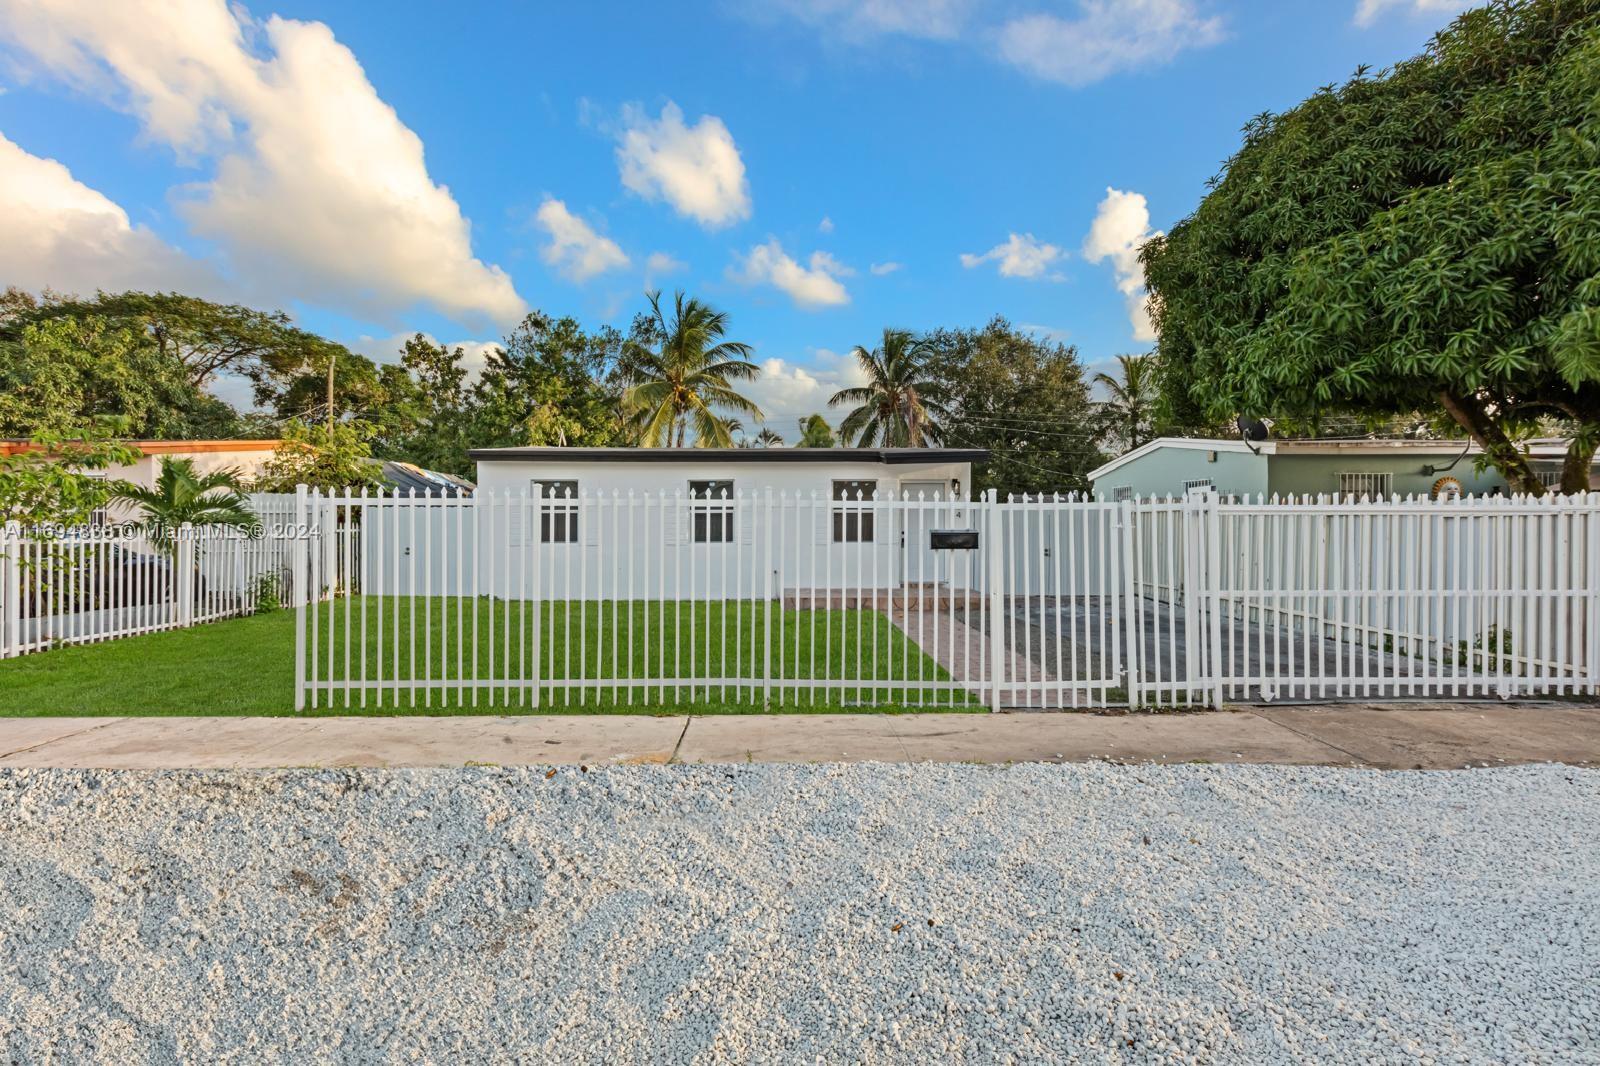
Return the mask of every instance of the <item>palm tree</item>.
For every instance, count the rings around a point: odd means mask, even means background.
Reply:
[[[239,476],[231,469],[197,473],[193,460],[186,458],[163,458],[155,488],[146,488],[124,482],[115,486],[110,495],[112,500],[136,504],[144,515],[135,525],[170,553],[174,548],[173,533],[182,526],[222,526],[243,529],[253,529],[259,522],[242,490]]]
[[[1109,398],[1100,404],[1099,412],[1105,427],[1121,437],[1128,451],[1137,448],[1152,437],[1154,413],[1158,399],[1155,358],[1150,355],[1121,355],[1116,358],[1120,367],[1121,380],[1103,372],[1097,373],[1093,379],[1093,384],[1104,389]]]
[[[769,427],[763,427],[755,439],[758,445],[764,448],[782,446],[785,440],[777,433]]]
[[[747,359],[752,349],[744,343],[724,340],[729,316],[677,291],[669,321],[661,306],[659,291],[647,293],[651,311],[650,333],[657,350],[635,340],[625,346],[619,369],[625,389],[622,399],[623,412],[636,427],[641,446],[684,446],[687,424],[693,421],[697,447],[730,447],[733,441],[726,422],[713,412],[718,407],[761,419],[759,407],[732,387],[731,381],[753,380],[760,369]]]
[[[947,413],[939,401],[943,392],[934,380],[924,376],[922,361],[926,346],[906,330],[884,329],[881,347],[871,351],[859,345],[852,352],[868,378],[867,385],[840,390],[829,400],[829,406],[856,404],[839,426],[839,437],[847,444],[870,447],[876,440],[886,446],[921,447],[943,436],[933,416]]]
[[[800,438],[796,447],[807,448],[828,448],[835,447],[837,443],[832,429],[821,414],[814,414],[799,420]]]

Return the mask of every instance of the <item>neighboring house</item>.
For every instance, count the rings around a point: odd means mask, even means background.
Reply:
[[[276,439],[256,440],[136,440],[125,442],[141,451],[142,457],[131,464],[114,466],[90,473],[110,479],[126,481],[145,488],[154,488],[164,458],[187,458],[193,461],[197,472],[204,473],[224,469],[235,470],[245,481],[255,477],[268,461],[281,442]],[[27,440],[0,440],[0,456],[36,450],[37,446]]]
[[[220,470],[233,470],[246,482],[259,474],[281,442],[277,439],[245,440],[136,440],[125,442],[141,451],[141,457],[131,464],[121,464],[85,473],[91,477],[125,481],[144,488],[155,488],[163,459],[186,458],[192,460],[197,471],[202,474]],[[0,440],[0,456],[36,450],[38,446],[26,440]],[[116,504],[108,513],[119,520],[129,517],[130,507]],[[97,512],[95,521],[103,521],[108,514]]]
[[[1305,495],[1408,496],[1430,497],[1453,494],[1504,494],[1509,490],[1505,479],[1491,467],[1478,471],[1479,447],[1462,440],[1295,439],[1249,442],[1229,439],[1158,438],[1105,464],[1088,474],[1096,497],[1109,500],[1151,497],[1180,497],[1190,490],[1209,487],[1221,494],[1244,497]],[[1567,442],[1556,438],[1529,441],[1523,445],[1536,474],[1548,485],[1558,485]],[[1599,463],[1591,471],[1590,486],[1600,488]]]
[[[381,462],[381,475],[387,488],[418,496],[439,497],[464,497],[473,495],[475,487],[471,481],[454,475],[426,469],[413,464],[400,461],[385,460]]]

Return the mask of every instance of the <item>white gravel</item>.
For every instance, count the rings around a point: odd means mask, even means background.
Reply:
[[[1600,1062],[1600,772],[1557,767],[1418,773],[1263,767],[866,766],[643,767],[543,770],[164,772],[16,771],[0,774],[0,1059],[8,1061],[429,1061],[528,1058],[568,1061],[1101,1061]]]

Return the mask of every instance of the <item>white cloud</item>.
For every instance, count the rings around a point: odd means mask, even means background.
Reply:
[[[802,265],[786,253],[776,238],[754,247],[738,262],[738,269],[731,272],[735,279],[750,285],[769,284],[787,293],[798,306],[809,308],[841,305],[849,302],[849,294],[838,278],[854,274],[850,269],[825,252],[817,251],[812,254],[808,265]]]
[[[963,267],[970,269],[989,261],[998,261],[1000,274],[1005,277],[1038,278],[1045,275],[1051,265],[1062,257],[1063,251],[1057,246],[1039,241],[1030,233],[1020,235],[1014,232],[1009,235],[1008,240],[981,254],[963,253],[959,257]]]
[[[104,195],[76,180],[66,166],[54,160],[33,156],[0,133],[0,274],[5,283],[35,291],[48,287],[69,294],[91,295],[95,290],[172,289],[210,296],[226,296],[226,287],[209,266],[172,247],[146,227],[133,225],[125,211]]]
[[[835,227],[831,217],[824,216],[819,223],[818,228],[819,232],[826,234],[833,232]]]
[[[1414,17],[1442,14],[1454,15],[1477,5],[1481,0],[1359,0],[1355,15],[1355,22],[1358,26],[1367,27],[1373,24],[1379,16],[1390,10],[1405,10]]]
[[[1012,19],[999,28],[997,40],[1000,56],[1012,65],[1043,79],[1076,87],[1090,84],[1120,71],[1167,63],[1183,50],[1211,46],[1223,38],[1222,19],[1202,16],[1194,0],[1080,0],[1078,18],[1066,18],[1040,13]]]
[[[647,277],[654,277],[676,273],[686,269],[688,264],[666,253],[657,251],[650,254],[646,259],[645,266]]]
[[[762,372],[758,379],[742,387],[758,405],[766,416],[765,422],[792,444],[797,434],[797,420],[815,413],[821,413],[836,428],[846,411],[828,407],[828,400],[840,389],[865,384],[865,376],[854,358],[824,349],[814,351],[809,364],[778,358],[760,360]]]
[[[584,221],[570,213],[563,201],[546,197],[536,213],[535,220],[550,238],[541,251],[543,260],[569,279],[580,282],[607,271],[626,266],[631,261],[616,242],[598,233]]]
[[[662,109],[659,119],[653,120],[637,106],[624,107],[616,152],[623,186],[647,200],[665,200],[678,212],[710,228],[722,227],[750,216],[751,202],[743,161],[728,129],[718,117],[706,115],[693,125],[685,125],[681,109],[670,101]]]
[[[766,0],[765,10],[792,17],[809,25],[835,32],[846,40],[862,42],[884,35],[899,35],[931,39],[948,39],[956,37],[967,24],[976,0]]]
[[[875,276],[885,276],[903,269],[904,264],[894,261],[888,261],[881,263],[873,263],[870,267],[870,273]]]
[[[1138,258],[1139,251],[1145,242],[1160,233],[1150,229],[1150,218],[1146,198],[1141,194],[1108,188],[1082,247],[1087,262],[1096,263],[1109,259],[1114,267],[1118,288],[1127,300],[1134,339],[1141,341],[1154,341],[1157,337],[1148,312],[1149,296],[1145,289],[1143,267]]]
[[[185,162],[213,162],[212,178],[184,187],[178,207],[196,233],[215,242],[241,280],[278,295],[392,319],[421,303],[457,319],[505,324],[520,318],[526,307],[504,272],[473,257],[469,224],[448,189],[433,182],[425,166],[422,142],[378,96],[355,57],[324,24],[272,17],[259,26],[221,0],[172,0],[158,4],[104,3],[99,0],[58,0],[48,5],[5,4],[0,31],[38,69],[136,114],[150,139],[169,145]]]

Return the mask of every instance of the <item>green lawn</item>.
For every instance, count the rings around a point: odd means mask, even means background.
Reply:
[[[312,675],[336,684],[336,691],[319,695],[309,714],[672,713],[831,712],[885,710],[982,710],[964,690],[917,689],[896,694],[870,682],[897,679],[948,683],[948,675],[875,610],[784,610],[771,605],[772,639],[767,638],[768,605],[760,603],[597,603],[539,606],[467,599],[380,599],[374,597],[321,605],[308,635],[315,637]],[[264,715],[293,713],[294,613],[282,612],[94,645],[62,648],[0,663],[0,715]],[[368,686],[363,704],[361,679],[396,676],[425,683],[443,678],[542,679],[537,707],[530,685],[483,685],[459,691],[434,685],[414,689]],[[630,678],[622,687],[573,686],[564,681]],[[770,649],[771,686],[752,681],[762,672]],[[821,689],[794,683],[814,678],[835,682]],[[706,677],[730,682],[714,686],[690,683]],[[681,688],[652,682],[661,679],[684,679]]]

